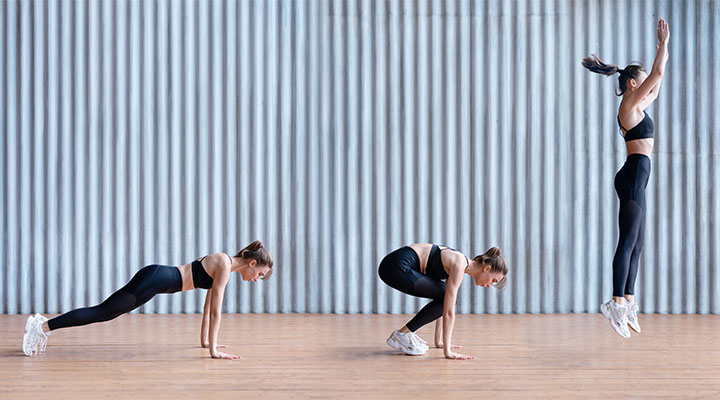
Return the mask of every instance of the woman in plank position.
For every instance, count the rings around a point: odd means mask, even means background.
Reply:
[[[48,335],[57,329],[79,326],[111,320],[144,304],[159,293],[172,293],[197,289],[208,289],[204,305],[201,329],[201,346],[209,349],[211,358],[222,359],[235,359],[240,357],[218,351],[223,346],[217,344],[217,340],[221,318],[221,308],[226,286],[232,272],[240,273],[244,281],[266,280],[272,275],[273,259],[268,250],[264,248],[260,240],[253,242],[232,257],[224,253],[216,253],[203,257],[181,266],[149,265],[139,270],[126,285],[111,295],[103,302],[96,306],[76,309],[51,319],[38,314],[28,317],[23,338],[23,352],[29,356],[36,355],[40,352],[45,351]]]

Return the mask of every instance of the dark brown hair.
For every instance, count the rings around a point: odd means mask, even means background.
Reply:
[[[581,62],[584,67],[592,72],[610,76],[619,73],[618,84],[619,89],[615,91],[617,96],[622,96],[627,89],[628,81],[631,79],[638,79],[641,71],[646,72],[644,66],[638,62],[634,62],[622,69],[615,65],[603,63],[597,56],[593,54],[589,57],[585,57]]]
[[[491,272],[503,274],[503,278],[493,286],[496,288],[501,290],[505,285],[507,281],[508,267],[505,259],[502,255],[502,253],[499,247],[492,247],[484,253],[473,258],[476,261],[482,265],[489,265],[491,268]]]
[[[267,274],[261,280],[267,280],[272,274],[273,260],[271,255],[268,250],[263,247],[263,243],[259,240],[255,240],[236,254],[235,257],[255,260],[258,266],[266,266],[270,268]]]

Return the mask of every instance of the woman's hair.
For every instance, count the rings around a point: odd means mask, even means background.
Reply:
[[[492,247],[484,253],[473,258],[476,261],[482,265],[489,265],[491,268],[491,272],[503,274],[503,278],[493,286],[496,288],[501,290],[505,285],[507,281],[508,267],[506,262],[499,247]]]
[[[628,81],[631,79],[637,79],[641,71],[645,72],[644,66],[638,62],[634,62],[622,69],[615,65],[610,64],[606,64],[600,60],[597,56],[593,54],[589,57],[585,57],[581,62],[584,67],[592,72],[610,76],[619,73],[618,82],[619,90],[616,90],[616,95],[621,96],[624,94],[627,89]]]
[[[271,255],[268,250],[263,247],[262,241],[256,240],[238,252],[235,256],[236,257],[255,260],[258,266],[266,266],[270,268],[267,274],[261,280],[267,280],[272,274],[273,260]]]

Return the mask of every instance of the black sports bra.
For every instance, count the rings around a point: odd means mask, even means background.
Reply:
[[[457,251],[453,249],[448,247],[441,248],[437,245],[433,244],[428,258],[425,271],[426,275],[427,275],[439,280],[447,279],[449,276],[444,267],[442,263],[441,254],[441,250],[450,250]],[[467,261],[469,266],[469,259],[468,261]]]
[[[621,129],[625,131],[624,139],[626,143],[627,142],[635,140],[642,139],[654,138],[654,125],[653,121],[645,111],[644,113],[644,117],[642,121],[629,130],[625,130],[625,129],[620,122],[619,115],[617,117],[618,123]]]
[[[212,289],[213,279],[206,271],[202,265],[202,261],[205,257],[199,259],[192,262],[191,268],[192,272],[193,284],[195,288]]]
[[[213,284],[213,279],[206,271],[202,265],[202,261],[205,257],[199,259],[192,262],[191,267],[192,272],[193,284],[195,288],[211,289]],[[232,258],[229,256],[231,262],[232,264]]]

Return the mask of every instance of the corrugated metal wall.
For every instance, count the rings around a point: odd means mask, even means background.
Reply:
[[[671,28],[670,59],[659,100],[648,110],[655,120],[657,137],[649,188],[646,240],[637,291],[644,312],[720,313],[720,196],[720,1],[406,1],[74,2],[0,2],[0,176],[0,261],[0,313],[59,312],[101,301],[146,263],[179,264],[212,251],[233,252],[260,237],[275,254],[277,270],[271,281],[253,284],[232,280],[225,298],[228,312],[415,312],[421,303],[386,287],[376,276],[376,266],[385,253],[410,242],[431,241],[455,246],[472,256],[495,244],[502,247],[511,265],[510,283],[504,292],[476,288],[467,280],[460,291],[459,311],[483,313],[592,312],[611,295],[611,263],[617,235],[614,175],[624,160],[624,148],[615,124],[615,80],[583,71],[579,60],[590,52],[622,65],[634,60],[653,63],[657,17],[666,17]],[[159,296],[142,309],[146,312],[195,312],[201,309],[202,292]]]

